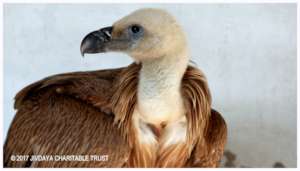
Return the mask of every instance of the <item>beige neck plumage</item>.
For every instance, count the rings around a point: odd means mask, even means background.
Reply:
[[[167,56],[146,61],[143,61],[139,75],[139,79],[137,95],[137,104],[133,116],[133,121],[137,132],[138,144],[141,150],[138,158],[147,158],[148,161],[152,161],[157,164],[157,159],[165,161],[161,166],[175,165],[171,163],[167,164],[166,161],[172,155],[182,155],[186,157],[181,151],[188,151],[185,146],[187,131],[187,121],[185,115],[186,111],[183,102],[183,98],[181,92],[181,84],[182,78],[186,70],[188,62],[188,55],[185,50],[172,56]],[[151,162],[147,162],[152,166]]]
[[[184,108],[182,103],[181,86],[181,81],[187,67],[188,61],[188,55],[185,49],[175,55],[166,56],[149,60],[143,61],[142,66],[139,77],[138,90],[137,95],[138,97],[137,102],[138,102],[137,106],[140,113],[141,119],[148,123],[155,124],[159,124],[162,122],[171,122],[178,119],[180,116],[184,115]]]

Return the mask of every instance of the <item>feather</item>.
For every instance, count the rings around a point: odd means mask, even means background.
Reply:
[[[4,147],[4,167],[11,167],[216,167],[222,155],[226,141],[226,125],[221,115],[215,111],[211,111],[211,98],[206,79],[200,70],[190,66],[186,70],[182,82],[182,93],[187,111],[186,116],[188,123],[188,141],[184,144],[173,145],[162,151],[157,147],[145,147],[138,143],[136,136],[136,131],[132,124],[132,115],[137,99],[137,85],[141,66],[137,64],[132,64],[127,67],[111,70],[69,73],[52,76],[27,86],[16,95],[15,101],[16,115],[10,127]],[[108,155],[108,161],[104,162],[89,161],[85,162],[55,162],[51,161],[33,162],[28,161],[19,162],[10,160],[11,155],[52,155],[56,154],[65,155]]]

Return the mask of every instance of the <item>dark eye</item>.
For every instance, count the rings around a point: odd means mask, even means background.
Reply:
[[[137,33],[141,32],[142,27],[141,29],[141,27],[137,25],[133,25],[133,27],[132,25],[130,29],[131,31],[131,32],[136,34]]]

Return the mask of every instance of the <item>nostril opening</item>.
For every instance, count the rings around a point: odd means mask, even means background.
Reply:
[[[107,27],[100,29],[100,32],[105,36],[106,40],[110,40],[111,39],[111,35],[112,33],[113,27]]]
[[[94,38],[92,39],[100,40],[102,42],[106,41],[107,38],[106,35],[99,31],[96,31],[94,32],[90,35]]]
[[[104,30],[103,32],[106,36],[110,38],[111,36],[111,32],[107,30]]]
[[[105,42],[110,40],[111,38],[111,36],[104,32],[100,30],[101,31],[96,31],[91,34],[91,36],[94,36],[92,37],[101,41],[101,42]]]

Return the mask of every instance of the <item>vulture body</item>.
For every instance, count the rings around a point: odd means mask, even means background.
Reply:
[[[226,141],[227,131],[226,124],[221,115],[211,108],[211,98],[206,79],[203,73],[198,69],[192,66],[188,66],[188,56],[186,51],[184,37],[174,18],[164,11],[155,9],[141,9],[117,22],[113,26],[93,32],[85,37],[81,46],[81,53],[96,53],[110,51],[119,51],[127,53],[137,61],[126,67],[117,69],[69,73],[51,76],[30,85],[21,90],[15,97],[15,108],[17,112],[10,127],[4,147],[4,167],[11,167],[217,167],[222,156]],[[64,160],[60,161],[35,161],[30,156],[39,156],[105,155],[104,160],[75,161]],[[152,24],[158,25],[164,23],[167,27],[158,29],[163,32],[169,31],[172,38],[156,31]],[[25,160],[12,160],[12,155],[29,156]]]

